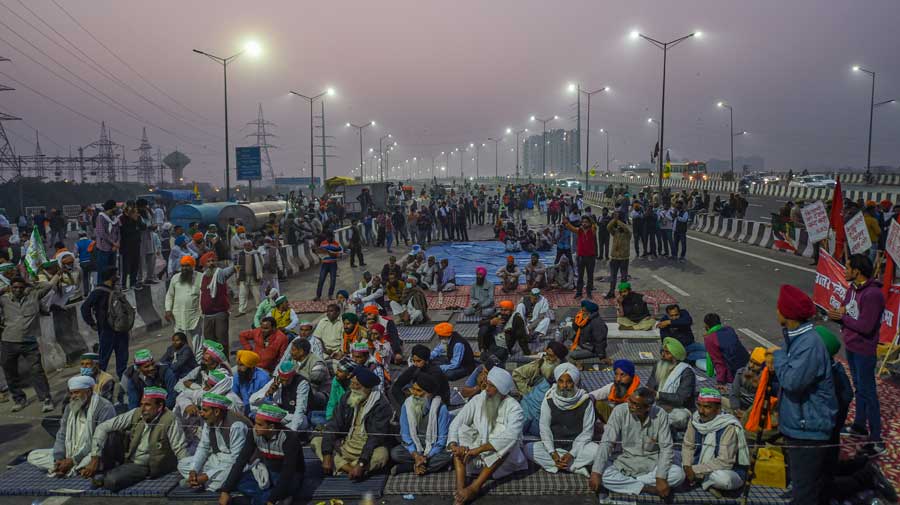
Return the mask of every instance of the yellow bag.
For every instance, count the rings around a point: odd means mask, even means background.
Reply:
[[[759,449],[755,467],[754,477],[751,483],[756,485],[784,489],[786,488],[786,470],[784,456],[779,448],[771,447]]]

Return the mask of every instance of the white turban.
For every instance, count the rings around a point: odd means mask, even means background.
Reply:
[[[68,389],[71,391],[89,389],[93,388],[95,382],[93,378],[88,376],[77,375],[72,377],[68,381]]]
[[[513,380],[509,372],[501,367],[497,366],[494,366],[489,373],[487,379],[492,384],[493,384],[501,395],[507,396],[513,387]]]
[[[554,369],[554,378],[558,381],[563,375],[568,374],[577,387],[580,385],[580,373],[577,368],[577,367],[570,363],[566,362],[559,365]]]

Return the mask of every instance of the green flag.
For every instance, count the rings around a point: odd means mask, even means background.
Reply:
[[[24,262],[27,270],[31,276],[37,276],[40,266],[47,261],[46,253],[42,239],[37,227],[38,226],[34,226],[28,245],[24,253]]]

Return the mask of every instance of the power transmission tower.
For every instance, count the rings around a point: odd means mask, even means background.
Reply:
[[[328,143],[334,140],[334,136],[326,135],[325,122],[325,105],[324,100],[320,102],[321,110],[321,114],[314,116],[314,131],[318,132],[313,136],[320,143],[313,149],[318,159],[314,158],[314,168],[318,167],[322,176],[322,185],[328,177],[327,172],[327,159],[337,157],[328,152],[336,147]]]
[[[152,147],[148,141],[146,126],[143,130],[141,143],[138,149],[134,149],[140,153],[139,155],[137,177],[140,182],[149,186],[153,184],[154,168],[153,164]]]
[[[42,180],[45,176],[45,156],[42,152],[39,137],[39,133],[36,129],[35,134],[36,141],[35,144],[35,152],[32,164],[33,175]]]
[[[101,124],[101,132],[99,140],[85,146],[85,148],[97,148],[97,155],[88,159],[94,166],[91,175],[96,175],[99,180],[105,180],[108,182],[116,182],[117,176],[116,157],[113,152],[114,148],[122,146],[111,141],[104,121]]]
[[[6,179],[5,173],[10,172],[21,177],[21,164],[16,156],[3,126],[3,121],[9,121],[20,120],[21,118],[0,112],[0,179]],[[13,88],[0,84],[0,92],[15,90]],[[0,62],[11,61],[7,58],[0,56]]]
[[[269,143],[269,138],[278,138],[278,136],[267,131],[266,127],[277,127],[276,124],[265,120],[261,103],[258,105],[258,117],[256,121],[247,123],[247,125],[252,125],[257,127],[256,133],[247,135],[244,137],[256,137],[256,146],[260,146],[261,155],[263,164],[267,167],[268,175],[274,184],[275,175],[270,156],[269,149],[275,149],[279,147]]]

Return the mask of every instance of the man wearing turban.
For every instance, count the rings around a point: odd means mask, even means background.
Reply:
[[[295,365],[291,360],[280,362],[271,379],[263,388],[250,396],[251,413],[256,414],[263,405],[274,404],[288,412],[284,421],[286,426],[291,430],[300,431],[308,430],[310,426],[310,414],[313,409],[324,409],[325,401],[315,404],[317,400],[310,383],[305,377],[297,373]],[[323,396],[317,399],[322,400]]]
[[[409,389],[419,375],[424,374],[430,375],[438,384],[438,390],[436,394],[447,404],[450,399],[449,381],[438,365],[430,359],[431,350],[426,345],[418,344],[411,349],[410,361],[411,365],[393,379],[389,393],[389,399],[393,407],[399,410],[406,398]]]
[[[341,315],[343,326],[343,337],[341,350],[342,354],[349,354],[352,344],[359,342],[368,342],[368,333],[364,325],[359,324],[359,318],[355,312],[347,312]]]
[[[669,423],[674,431],[682,431],[686,428],[695,405],[695,399],[696,377],[690,365],[685,362],[686,350],[680,342],[673,338],[668,337],[663,340],[661,352],[661,359],[654,365],[648,380],[647,387],[657,393],[657,405],[669,413]]]
[[[449,431],[450,417],[445,400],[440,395],[441,386],[435,377],[427,373],[418,373],[409,390],[409,395],[401,405],[399,419],[402,444],[395,446],[391,451],[391,458],[397,466],[397,473],[414,472],[419,476],[440,471],[450,464],[452,456],[445,450]]]
[[[522,274],[515,261],[515,257],[511,255],[507,257],[507,263],[499,269],[496,273],[501,282],[501,287],[504,292],[513,292],[518,288],[519,280]]]
[[[247,350],[239,350],[236,355],[238,364],[237,369],[237,377],[233,382],[232,391],[241,398],[243,404],[243,414],[248,417],[251,409],[250,400],[251,395],[264,388],[270,379],[269,374],[264,370],[258,367],[260,361],[260,357],[257,353]]]
[[[441,370],[449,380],[456,380],[468,376],[476,367],[473,351],[467,340],[454,331],[454,326],[450,323],[444,322],[435,325],[434,330],[439,339],[439,344],[431,351],[430,360],[437,362]]]
[[[641,386],[641,378],[637,375],[634,363],[625,359],[620,359],[613,362],[614,381],[589,393],[595,402],[595,408],[597,417],[606,424],[613,409],[618,405],[627,402],[629,397]]]
[[[322,469],[325,476],[345,474],[353,481],[363,480],[368,475],[385,467],[389,460],[389,454],[387,448],[392,410],[388,401],[378,388],[380,380],[373,372],[364,367],[356,366],[352,373],[349,392],[343,395],[335,408],[322,436],[314,438],[310,444],[322,462]]]
[[[182,332],[190,337],[190,346],[196,356],[200,356],[200,330],[201,312],[200,299],[202,276],[197,274],[194,270],[196,263],[193,257],[189,255],[182,257],[180,264],[181,268],[180,272],[172,278],[166,292],[164,306],[166,320],[174,324],[173,332]]]
[[[482,354],[488,353],[494,355],[502,364],[506,361],[518,342],[524,355],[530,355],[526,321],[521,313],[515,310],[515,304],[510,300],[503,300],[498,304],[499,310],[492,318],[484,319],[479,323],[478,338],[478,347]]]
[[[477,496],[485,482],[490,478],[498,479],[527,468],[527,462],[521,449],[521,437],[523,426],[523,414],[519,403],[509,395],[514,385],[511,375],[503,368],[496,366],[488,372],[486,389],[468,401],[456,415],[449,428],[448,447],[452,454],[457,484],[454,504],[461,505],[467,503]],[[476,475],[475,479],[469,484],[465,484],[467,475]]]
[[[599,312],[599,306],[591,300],[582,300],[580,310],[575,316],[571,325],[560,329],[560,341],[565,343],[570,340],[568,359],[574,363],[583,360],[595,358],[608,363],[607,352],[607,343],[608,327]]]
[[[464,309],[464,314],[468,316],[479,316],[484,318],[491,317],[494,313],[494,284],[486,278],[487,270],[482,265],[475,268],[475,281],[470,288],[470,306]]]
[[[580,387],[580,373],[575,366],[569,363],[563,363],[555,368],[553,377],[555,382],[543,400],[540,411],[540,440],[528,444],[525,449],[526,456],[551,474],[564,471],[577,473],[585,477],[589,477],[589,466],[593,463],[598,447],[591,439],[593,434],[595,417],[594,408],[590,396]]]
[[[747,365],[737,370],[734,380],[729,388],[728,402],[728,406],[738,419],[743,419],[745,413],[749,412],[753,405],[754,399],[756,395],[761,374],[766,364],[766,349],[762,347],[755,347],[751,353]]]
[[[49,449],[37,449],[30,452],[27,457],[28,462],[56,477],[66,477],[73,476],[90,462],[90,454],[93,434],[97,426],[103,422],[115,417],[116,413],[110,401],[93,391],[95,383],[93,378],[79,374],[68,379],[69,403],[65,406],[53,447]]]
[[[545,381],[553,379],[553,371],[560,363],[564,362],[568,354],[568,350],[562,343],[551,341],[546,345],[545,349],[536,360],[518,367],[512,371],[512,375],[517,391],[522,395],[528,394],[533,388]]]

